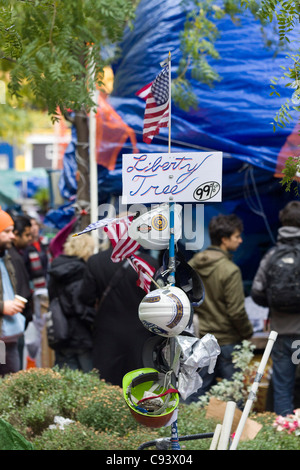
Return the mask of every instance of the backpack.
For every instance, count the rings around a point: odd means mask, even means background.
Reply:
[[[46,322],[46,328],[48,343],[49,347],[54,350],[60,349],[66,345],[69,338],[69,333],[68,322],[62,310],[58,297],[56,297],[51,300],[49,307],[49,311],[45,314]]]
[[[268,306],[282,313],[296,313],[300,314],[300,244],[295,245],[287,244],[283,244],[276,247],[274,252],[270,258],[267,267],[267,288],[266,292],[267,294]]]

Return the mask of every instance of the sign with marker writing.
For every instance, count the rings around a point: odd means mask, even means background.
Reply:
[[[122,180],[123,184],[122,200],[123,204],[138,203],[187,202],[222,202],[222,152],[193,152],[189,153],[165,153],[161,154],[157,153],[147,154],[123,154]]]

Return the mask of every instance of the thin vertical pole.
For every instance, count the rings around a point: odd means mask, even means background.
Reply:
[[[98,219],[98,167],[96,157],[96,118],[97,110],[99,105],[98,100],[99,92],[97,88],[94,66],[91,73],[95,88],[93,94],[93,100],[96,105],[96,109],[91,109],[89,119],[89,167],[90,189],[90,218],[91,222],[95,220],[96,222]],[[98,251],[99,245],[99,241],[96,230],[92,234],[95,244],[95,253],[99,252]]]
[[[170,199],[169,206],[169,217],[170,229],[169,252],[169,267],[170,271],[169,276],[169,281],[171,285],[175,285],[175,249],[174,226],[174,203]],[[171,151],[171,53],[169,52],[168,60],[169,70],[169,128],[168,147],[168,151],[170,155]],[[178,436],[177,420],[171,424],[171,450],[179,450],[180,448]],[[173,359],[175,354],[175,339],[170,337],[170,348],[171,364],[173,363]],[[172,379],[176,382],[176,378],[174,374],[172,374]],[[172,384],[176,387],[176,383]]]

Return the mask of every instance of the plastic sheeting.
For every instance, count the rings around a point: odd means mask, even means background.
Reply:
[[[223,151],[223,202],[217,204],[205,203],[204,249],[209,242],[207,225],[212,216],[220,213],[236,212],[244,221],[244,242],[234,256],[235,260],[240,266],[245,280],[251,280],[263,253],[274,241],[279,222],[278,211],[294,196],[285,192],[274,175],[277,169],[277,159],[296,126],[297,115],[292,123],[274,133],[271,123],[286,97],[291,97],[294,90],[278,86],[281,96],[271,95],[270,78],[282,76],[282,65],[287,66],[286,57],[288,50],[276,51],[265,46],[259,22],[254,20],[250,13],[246,12],[240,17],[240,25],[234,24],[228,16],[216,23],[221,35],[215,45],[221,59],[209,61],[223,79],[211,88],[203,83],[191,80],[198,102],[198,109],[184,112],[172,103],[171,136],[171,152],[211,150]],[[127,30],[122,41],[120,59],[114,66],[115,80],[110,103],[121,116],[136,132],[139,152],[168,152],[168,129],[162,129],[151,145],[142,143],[142,133],[145,102],[134,95],[140,88],[154,79],[160,69],[159,63],[171,53],[173,78],[181,57],[179,36],[185,21],[186,13],[180,0],[142,0],[138,7],[133,30]],[[264,30],[270,40],[274,37],[272,26]],[[289,44],[290,49],[297,49],[297,42]]]
[[[209,242],[207,226],[210,218],[220,212],[225,213],[235,212],[244,220],[244,242],[235,255],[236,262],[240,264],[244,278],[248,280],[252,279],[262,255],[274,240],[278,226],[278,211],[293,197],[293,193],[286,193],[275,176],[278,156],[287,148],[286,157],[290,149],[289,144],[297,120],[274,133],[271,123],[286,97],[291,97],[294,90],[282,86],[278,88],[281,96],[271,96],[270,78],[282,75],[281,65],[287,65],[286,58],[288,50],[276,51],[272,48],[265,47],[259,23],[254,20],[250,13],[245,12],[240,19],[240,25],[234,24],[228,17],[218,21],[217,26],[221,33],[216,45],[221,59],[209,61],[223,79],[211,88],[204,84],[190,80],[198,99],[198,108],[184,112],[172,103],[171,138],[171,152],[214,150],[223,151],[223,203],[205,203],[204,248]],[[179,37],[187,15],[180,0],[140,0],[133,29],[126,31],[120,45],[120,59],[114,66],[114,90],[108,101],[114,109],[136,133],[138,151],[150,153],[168,152],[168,129],[162,129],[150,146],[142,142],[142,134],[145,103],[135,95],[140,88],[153,80],[160,69],[160,63],[171,52],[173,78],[181,56]],[[98,165],[98,194],[99,204],[107,202],[112,195],[119,196],[122,192],[122,154],[132,153],[132,144],[128,140],[119,154],[114,171]],[[75,146],[73,141],[65,153],[64,176],[61,181],[61,190],[66,198],[76,194],[75,166]],[[270,26],[265,32],[272,39],[272,30]],[[293,146],[297,151],[297,138],[292,138]],[[290,48],[298,46],[292,42]]]
[[[210,60],[211,64],[223,79],[211,88],[204,84],[191,80],[198,102],[198,109],[185,112],[172,105],[172,125],[171,132],[173,152],[186,148],[219,150],[230,156],[272,172],[276,169],[277,156],[292,130],[297,120],[285,129],[274,132],[271,124],[285,97],[292,97],[293,90],[282,87],[278,88],[282,97],[271,96],[270,78],[282,75],[281,65],[286,65],[287,48],[274,55],[274,48],[267,48],[264,44],[259,22],[254,20],[250,13],[245,12],[241,18],[239,27],[227,17],[215,23],[221,34],[216,44],[216,48],[220,55],[220,60]],[[114,68],[115,76],[114,87],[111,103],[124,120],[130,124],[138,135],[140,152],[166,151],[168,130],[159,131],[161,138],[157,137],[151,146],[142,143],[141,134],[143,123],[144,102],[135,96],[136,91],[154,79],[159,70],[159,64],[171,51],[172,67],[172,77],[175,77],[180,58],[180,49],[179,36],[185,20],[185,13],[181,0],[154,0],[148,1],[142,0],[137,10],[137,16],[133,30],[127,31],[121,44],[121,58]],[[271,39],[275,37],[270,27],[265,30]],[[297,44],[291,44],[290,48],[296,50]]]
[[[282,86],[278,88],[282,97],[271,95],[270,78],[283,74],[280,66],[287,65],[286,56],[287,50],[276,51],[265,46],[259,22],[254,20],[250,13],[244,13],[238,26],[227,17],[216,22],[221,36],[215,44],[221,59],[209,61],[223,79],[211,88],[190,78],[193,88],[198,100],[198,108],[184,112],[172,103],[171,138],[171,152],[211,150],[222,151],[224,155],[225,194],[231,199],[237,189],[240,194],[243,184],[240,177],[227,183],[227,172],[230,177],[243,168],[243,164],[249,164],[267,171],[266,179],[276,171],[277,159],[288,138],[293,132],[296,120],[285,128],[274,132],[271,124],[285,97],[291,97],[293,90]],[[172,77],[176,77],[176,71],[181,57],[179,37],[185,21],[186,13],[180,0],[142,0],[139,4],[133,30],[127,30],[120,45],[121,59],[114,66],[114,89],[109,101],[113,108],[130,127],[136,132],[139,152],[168,152],[168,129],[163,129],[150,146],[142,142],[142,133],[145,102],[134,95],[140,88],[154,79],[160,69],[159,63],[171,52],[172,66]],[[99,165],[99,196],[101,202],[111,193],[121,194],[121,161],[122,153],[132,153],[132,144],[128,140],[119,154],[114,170],[110,171]],[[76,183],[74,175],[74,145],[70,144],[65,154],[64,177],[60,189],[65,197],[76,193]],[[272,37],[271,28],[266,28],[267,34]],[[238,159],[239,163],[231,160]]]
[[[14,428],[7,422],[0,418],[0,450],[34,450],[33,445],[28,441]]]

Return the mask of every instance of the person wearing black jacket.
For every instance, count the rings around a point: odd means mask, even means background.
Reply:
[[[16,288],[17,290],[17,294],[27,299],[27,303],[22,313],[26,319],[26,327],[32,319],[33,311],[33,299],[29,275],[26,266],[24,256],[24,251],[32,239],[31,230],[31,223],[30,218],[24,215],[13,217],[14,223],[14,233],[15,237],[8,251],[15,269],[17,284]]]
[[[58,297],[61,308],[68,321],[69,337],[63,346],[55,351],[55,364],[61,367],[66,366],[74,370],[78,369],[88,373],[92,368],[92,332],[95,313],[93,305],[88,306],[79,299],[79,293],[83,277],[86,270],[86,262],[93,253],[94,249],[94,242],[91,236],[86,233],[78,237],[69,236],[64,246],[64,252],[53,260],[49,270],[48,287],[49,301]]]
[[[297,358],[300,341],[300,315],[299,290],[299,278],[300,266],[299,257],[294,258],[295,248],[300,246],[300,201],[290,201],[279,213],[279,218],[281,225],[278,230],[276,245],[271,247],[263,257],[253,280],[251,291],[251,296],[258,305],[269,308],[270,329],[279,333],[271,351],[272,365],[272,374],[271,381],[273,388],[274,413],[285,416],[293,413],[294,403],[295,383],[297,368],[299,362]],[[287,251],[280,261],[280,286],[270,288],[270,275],[272,271],[272,260],[274,253],[284,247],[288,247]],[[284,309],[282,304],[287,300],[287,304],[295,302],[295,312]],[[274,293],[277,298],[274,304],[272,301]],[[291,278],[287,273],[292,272]],[[285,292],[283,296],[282,286]]]
[[[117,263],[111,261],[112,248],[94,255],[87,261],[87,268],[81,289],[80,298],[89,305],[94,305],[97,300],[99,302],[95,319],[93,353],[93,367],[99,371],[100,378],[113,385],[122,386],[122,380],[124,375],[132,370],[143,367],[142,353],[145,341],[153,335],[142,324],[138,316],[138,306],[146,294],[144,290],[136,284],[138,277],[134,269],[129,265],[127,260]],[[119,270],[120,276],[103,301],[101,302],[102,296],[110,282],[116,274]],[[158,262],[147,253],[137,254],[157,270]]]
[[[45,237],[40,236],[40,226],[38,221],[35,217],[30,217],[31,227],[32,240],[25,249],[24,254],[25,264],[29,274],[33,290],[47,287],[47,274],[48,264],[47,243]]]

